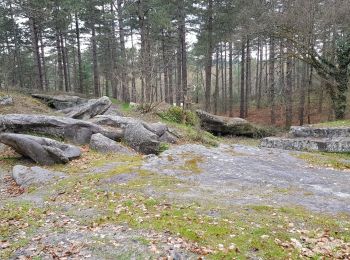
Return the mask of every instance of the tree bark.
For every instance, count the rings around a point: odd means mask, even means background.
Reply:
[[[81,51],[80,34],[80,30],[79,26],[78,15],[76,11],[75,13],[75,30],[76,34],[77,50],[78,68],[78,92],[80,93],[84,93],[83,76],[82,62]]]
[[[95,97],[100,97],[100,93],[99,74],[98,62],[97,53],[97,48],[96,35],[96,31],[95,24],[92,24],[91,29],[92,35],[91,39],[92,47],[93,68],[93,75],[94,93]]]
[[[40,90],[43,90],[43,80],[42,67],[39,47],[38,28],[34,17],[30,17],[29,21],[30,21],[31,36],[32,40],[32,45],[34,61],[36,66],[35,68],[36,70],[36,88]]]
[[[209,112],[210,112],[211,108],[210,100],[211,96],[211,80],[212,60],[213,40],[213,0],[208,0],[208,8],[207,13],[208,11],[207,30],[207,47],[205,71],[205,76],[206,82],[205,87],[206,85],[205,92],[205,110]]]
[[[233,117],[233,43],[231,42],[229,42],[229,116],[232,117]]]
[[[292,55],[293,49],[290,41],[287,41],[287,49],[286,74],[287,72],[286,79],[285,99],[286,101],[286,120],[285,125],[288,129],[292,125],[293,117],[293,100],[292,96],[293,88],[292,83],[293,83],[292,79],[293,73],[293,64]]]
[[[216,58],[215,62],[216,66],[215,73],[215,83],[214,100],[214,114],[217,114],[218,112],[219,93],[219,48],[217,45],[216,50]]]
[[[272,125],[274,125],[276,122],[276,116],[275,93],[275,40],[274,38],[270,38],[270,60],[269,69],[270,83],[269,99],[271,108],[270,111],[270,120]]]
[[[121,70],[121,74],[122,94],[122,100],[125,102],[130,102],[130,96],[128,84],[126,66],[127,68],[125,41],[125,37],[123,17],[123,10],[122,8],[123,0],[117,0],[118,14],[119,31],[120,41],[120,47],[122,63]]]
[[[240,116],[241,118],[245,118],[246,113],[245,112],[245,43],[244,39],[242,39],[241,54],[241,80],[240,85],[241,83],[240,96]]]

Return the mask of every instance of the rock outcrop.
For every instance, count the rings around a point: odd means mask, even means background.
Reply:
[[[128,145],[137,151],[144,154],[158,154],[160,151],[160,146],[159,137],[155,134],[148,130],[140,123],[136,123],[134,124],[130,124],[125,128],[124,139]]]
[[[31,159],[37,163],[43,165],[51,165],[57,163],[66,163],[70,160],[78,157],[82,154],[79,148],[75,146],[66,144],[47,138],[33,136],[20,134],[12,134],[9,133],[5,134],[0,134],[0,142],[11,147],[18,153],[22,155]]]
[[[296,126],[291,128],[291,130],[288,136],[279,138],[277,137],[271,137],[263,139],[261,143],[262,147],[272,148],[276,148],[288,150],[307,151],[330,152],[340,153],[345,152],[350,152],[350,127],[335,127],[329,128],[323,127],[304,126],[300,127]]]
[[[118,128],[126,129],[129,125],[140,124],[147,130],[157,136],[159,141],[164,142],[172,143],[176,143],[179,137],[171,131],[167,126],[167,125],[159,122],[157,123],[149,123],[129,117],[116,116],[106,115],[100,115],[92,119],[91,122],[103,126],[117,127]]]
[[[15,165],[12,171],[12,176],[16,183],[20,186],[24,188],[26,188],[33,185],[40,185],[48,183],[57,180],[65,178],[66,176],[64,173],[58,172],[49,171],[49,170],[39,167],[28,167],[20,165]]]
[[[303,126],[292,126],[290,132],[290,136],[295,137],[303,137],[322,138],[335,138],[350,137],[350,127],[323,127]]]
[[[201,110],[197,110],[196,112],[200,120],[201,127],[205,130],[212,133],[216,135],[232,135],[236,136],[257,137],[259,134],[259,130],[248,122],[247,120],[240,118],[233,118],[214,115]]]
[[[90,100],[86,103],[76,106],[68,108],[61,110],[57,111],[63,113],[68,117],[76,119],[80,119],[84,120],[89,119],[102,114],[108,110],[112,103],[109,98],[107,96],[97,99],[92,99]]]
[[[13,98],[10,96],[4,96],[0,97],[0,106],[6,106],[13,105],[14,103]]]
[[[0,132],[21,133],[35,132],[37,134],[53,136],[65,139],[77,144],[88,144],[92,134],[100,133],[114,140],[120,140],[123,136],[123,131],[119,129],[99,126],[90,122],[63,117],[42,115],[14,114],[11,114],[0,116]]]
[[[80,96],[60,95],[54,95],[36,94],[32,94],[32,97],[36,98],[43,101],[49,106],[55,109],[60,110],[72,107],[74,107],[85,103],[89,100],[79,97]]]
[[[129,154],[133,154],[132,150],[126,147],[121,144],[114,141],[108,138],[103,135],[98,133],[99,134],[96,134],[92,135],[90,143],[90,148],[99,152],[104,153],[114,153]]]

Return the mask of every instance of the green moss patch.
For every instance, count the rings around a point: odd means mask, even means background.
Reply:
[[[294,156],[305,161],[311,165],[317,167],[326,167],[335,169],[346,170],[350,169],[350,153],[293,153]]]

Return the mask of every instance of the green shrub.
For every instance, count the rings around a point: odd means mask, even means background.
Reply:
[[[159,116],[164,120],[175,123],[182,124],[191,125],[193,126],[198,124],[198,118],[194,112],[187,110],[183,110],[182,108],[177,106],[172,106],[174,107],[171,107],[167,110],[163,112],[158,113]]]

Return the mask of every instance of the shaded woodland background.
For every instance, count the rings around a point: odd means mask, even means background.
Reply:
[[[263,124],[285,126],[318,122],[322,120],[341,119],[347,117],[347,106],[350,54],[350,2],[346,0],[253,0],[249,1],[239,0],[76,0],[2,0],[0,4],[0,89],[32,92],[67,92],[96,97],[106,95],[127,103],[131,102],[155,105],[162,102],[184,106],[184,108],[199,107],[216,114],[241,117]]]

